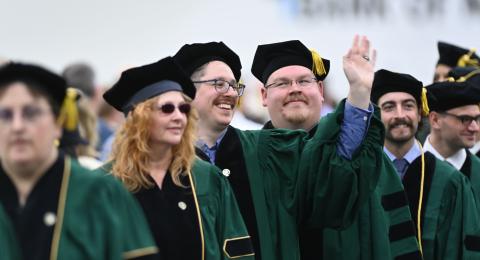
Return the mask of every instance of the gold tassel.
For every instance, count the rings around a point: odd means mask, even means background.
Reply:
[[[78,110],[76,100],[77,100],[78,92],[73,88],[68,88],[66,94],[65,98],[62,105],[57,123],[64,128],[69,131],[73,131],[77,128],[78,116]]]
[[[480,69],[477,69],[473,71],[464,76],[460,77],[457,81],[458,82],[463,82],[474,76],[478,74],[480,74]]]
[[[310,49],[312,56],[313,65],[312,70],[315,75],[320,77],[326,74],[326,70],[322,59],[318,53],[315,50],[311,49]]]
[[[427,97],[427,90],[424,86],[422,89],[422,95],[421,99],[422,103],[422,115],[424,116],[428,116],[429,114],[429,109]]]
[[[457,64],[458,67],[469,67],[471,66],[479,68],[480,67],[479,60],[471,58],[476,51],[475,47],[474,49],[473,47],[468,53],[461,56],[458,61]]]

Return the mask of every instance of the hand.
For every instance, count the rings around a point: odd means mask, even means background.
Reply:
[[[347,100],[354,106],[364,109],[368,109],[370,100],[370,96],[374,75],[374,67],[376,60],[376,52],[374,49],[370,50],[370,42],[366,36],[360,37],[356,34],[351,48],[343,58],[343,68],[350,85],[349,92]]]

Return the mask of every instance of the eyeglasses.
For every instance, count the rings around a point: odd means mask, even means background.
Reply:
[[[165,114],[170,114],[174,112],[176,107],[182,113],[188,115],[191,110],[191,105],[188,103],[183,103],[176,106],[174,104],[170,103],[167,103],[157,107],[157,109],[161,111]]]
[[[466,115],[457,115],[446,112],[443,112],[439,114],[441,114],[450,116],[457,119],[459,121],[466,127],[468,127],[474,120],[479,126],[480,124],[480,115],[478,115],[474,117]]]
[[[302,87],[310,87],[315,85],[318,81],[316,78],[303,78],[305,79],[291,80],[286,79],[284,80],[280,80],[276,82],[274,82],[265,86],[266,89],[271,88],[286,88],[292,86],[294,82],[299,86]]]
[[[20,115],[21,113],[21,117],[25,122],[29,122],[32,123],[38,120],[42,115],[46,113],[46,110],[40,108],[35,106],[26,106],[21,109]],[[0,108],[0,122],[7,124],[11,123],[13,121],[15,113],[13,109],[5,108]]]
[[[230,82],[220,79],[214,79],[210,80],[198,81],[193,81],[193,83],[208,83],[214,86],[216,91],[219,93],[227,93],[230,87],[236,91],[238,95],[238,96],[242,96],[245,88],[245,85],[240,83],[234,82]]]

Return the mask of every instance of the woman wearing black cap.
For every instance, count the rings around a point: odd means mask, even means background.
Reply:
[[[157,250],[141,210],[130,194],[114,178],[97,175],[81,166],[74,160],[60,152],[55,144],[61,136],[63,123],[69,124],[71,112],[75,105],[75,101],[66,97],[66,84],[62,78],[38,66],[14,63],[10,63],[0,68],[0,259],[121,259],[154,256]]]
[[[219,169],[207,163],[195,158],[194,139],[197,114],[189,105],[195,94],[195,89],[192,82],[174,62],[172,58],[168,57],[155,63],[131,69],[122,73],[120,79],[104,96],[105,100],[126,115],[126,121],[117,133],[112,152],[111,172],[122,181],[135,196],[143,207],[158,246],[162,259],[227,259],[232,258],[253,259],[252,246],[236,202],[226,178],[220,174]]]

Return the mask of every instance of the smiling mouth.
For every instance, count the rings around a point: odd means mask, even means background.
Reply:
[[[290,104],[307,104],[306,101],[302,100],[293,100],[286,102],[284,105],[286,106]]]
[[[233,105],[224,103],[219,103],[221,104],[218,104],[215,106],[221,109],[228,110],[233,110]]]

